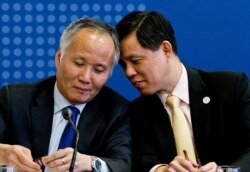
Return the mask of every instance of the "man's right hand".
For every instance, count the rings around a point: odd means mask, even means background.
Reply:
[[[180,156],[176,156],[168,165],[159,166],[155,171],[156,172],[175,172],[186,171],[191,172],[198,171],[198,164],[190,161]]]
[[[0,144],[0,163],[2,164],[15,165],[15,171],[20,172],[41,172],[40,166],[36,163],[33,160],[30,150],[22,146],[18,145]]]

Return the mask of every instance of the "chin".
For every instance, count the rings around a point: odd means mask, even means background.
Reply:
[[[139,90],[141,94],[147,96],[147,95],[151,95],[157,92],[150,90]]]
[[[84,96],[74,96],[76,97],[72,97],[70,102],[74,104],[81,104],[89,102],[91,99],[88,95],[88,97],[86,96],[82,97]]]

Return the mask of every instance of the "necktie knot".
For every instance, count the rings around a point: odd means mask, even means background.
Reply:
[[[180,107],[180,99],[178,97],[171,95],[170,94],[167,98],[166,103],[169,107],[173,109],[177,107]]]

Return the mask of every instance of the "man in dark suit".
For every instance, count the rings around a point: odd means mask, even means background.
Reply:
[[[131,117],[133,148],[132,165],[134,171],[147,172],[177,172],[190,171],[215,172],[218,165],[235,165],[240,166],[243,172],[250,172],[250,86],[248,78],[244,73],[220,71],[216,72],[208,72],[184,66],[180,61],[178,56],[176,43],[173,29],[170,23],[164,16],[157,12],[137,12],[132,12],[123,18],[116,26],[118,32],[120,44],[121,58],[120,63],[123,68],[126,75],[131,82],[140,92],[141,96],[134,100],[129,108],[128,113]],[[172,96],[174,96],[181,100],[181,109],[185,116],[185,120],[188,124],[194,148],[195,160],[189,160],[188,157],[177,153],[177,143],[172,126],[173,116],[173,112],[165,100]]]
[[[0,92],[0,117],[1,128],[0,139],[2,139],[0,146],[0,164],[14,164],[18,171],[41,171],[40,166],[32,160],[41,157],[40,163],[45,164],[45,171],[68,171],[70,167],[73,151],[73,146],[58,150],[59,142],[67,122],[62,116],[62,109],[70,105],[75,106],[80,112],[80,116],[78,115],[77,127],[79,131],[79,139],[74,171],[119,172],[126,172],[130,171],[131,159],[130,141],[131,142],[128,116],[125,113],[129,102],[123,97],[109,88],[104,86],[112,72],[114,65],[118,63],[119,55],[119,45],[116,31],[109,25],[101,21],[93,19],[80,19],[75,21],[67,27],[62,35],[60,43],[60,48],[55,55],[56,77],[51,77],[33,84],[17,84],[4,86]]]

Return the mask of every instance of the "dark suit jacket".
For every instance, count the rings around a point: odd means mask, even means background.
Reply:
[[[215,161],[218,165],[225,164],[234,164],[242,167],[243,172],[250,172],[250,86],[246,75],[242,73],[222,72],[209,72],[193,69],[187,69],[189,85],[190,107],[195,143],[199,158],[203,165],[209,162]],[[128,112],[131,116],[132,126],[133,154],[133,162],[132,160],[133,171],[148,172],[155,164],[168,163],[172,161],[176,155],[176,148],[172,128],[166,111],[158,96],[155,94],[148,96],[141,96],[132,102]],[[211,99],[208,104],[203,103],[203,98],[207,96]]]
[[[1,89],[0,94],[0,116],[4,119],[0,118],[0,123],[2,123],[1,130],[4,128],[3,137],[3,142],[5,143],[22,145],[30,149],[34,159],[45,155],[47,156],[52,126],[54,101],[53,96],[53,92],[55,81],[55,77],[53,77],[34,84],[21,84],[6,86]],[[131,163],[131,142],[129,121],[128,117],[125,113],[128,105],[128,101],[117,93],[105,86],[92,101],[87,104],[83,111],[80,119],[78,125],[79,134],[78,151],[82,153],[99,157],[105,161],[112,171],[117,172],[129,172]],[[1,138],[1,131],[0,133],[0,140]]]

